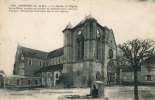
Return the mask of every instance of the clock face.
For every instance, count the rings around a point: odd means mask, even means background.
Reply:
[[[109,49],[109,58],[112,59],[113,57],[113,50],[111,49]]]

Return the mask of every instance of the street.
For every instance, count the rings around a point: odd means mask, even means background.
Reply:
[[[0,89],[0,100],[24,100],[22,99],[29,100],[57,100],[59,96],[61,97],[63,95],[84,95],[89,94],[90,90],[89,88],[82,89],[80,88],[62,89],[58,89],[42,88],[35,88],[37,89],[27,90],[22,90],[18,91],[5,89]],[[106,85],[105,90],[105,96],[109,98],[109,100],[135,100],[133,99],[134,97],[133,90],[133,86],[115,86],[107,87]],[[155,100],[155,87],[153,86],[139,86],[139,96],[140,100]]]

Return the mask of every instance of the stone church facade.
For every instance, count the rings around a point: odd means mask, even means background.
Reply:
[[[108,28],[109,27],[104,27],[99,24],[96,19],[89,15],[89,16],[85,17],[80,23],[73,27],[70,23],[68,24],[66,28],[62,31],[64,36],[64,45],[63,47],[53,51],[49,52],[45,52],[28,48],[20,46],[20,44],[17,48],[17,51],[15,59],[14,70],[14,74],[16,75],[20,75],[30,77],[40,77],[42,86],[47,86],[52,87],[56,85],[57,84],[60,77],[65,74],[69,76],[70,76],[71,81],[72,83],[72,87],[87,87],[93,81],[99,80],[107,82],[108,80],[109,75],[114,76],[115,74],[115,66],[110,63],[112,60],[116,59],[116,44],[114,35],[113,30]]]

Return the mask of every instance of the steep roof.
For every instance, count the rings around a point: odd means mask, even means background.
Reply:
[[[48,53],[43,51],[33,49],[21,46],[20,47],[20,51],[23,53],[24,57],[27,57],[39,59],[45,59]]]
[[[63,47],[58,49],[57,49],[53,51],[49,52],[46,59],[47,59],[60,56],[63,55]]]
[[[37,73],[50,71],[58,71],[63,69],[63,64],[59,64],[55,65],[51,65],[46,67],[44,67],[36,72]]]

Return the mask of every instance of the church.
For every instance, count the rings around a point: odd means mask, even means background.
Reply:
[[[21,84],[21,86],[35,86],[35,84],[39,84],[39,86],[55,87],[61,80],[60,80],[64,74],[66,79],[71,87],[88,87],[94,81],[104,81],[106,85],[109,76],[110,77],[115,79],[116,77],[115,69],[117,69],[113,63],[113,60],[116,59],[116,51],[117,51],[115,39],[114,35],[113,30],[105,26],[104,27],[98,23],[96,19],[89,15],[84,18],[81,22],[73,27],[70,22],[62,32],[64,36],[64,46],[60,48],[50,52],[46,52],[29,48],[18,45],[16,54],[15,58],[14,69],[13,74],[17,76],[24,76],[26,80],[18,78],[18,85]],[[36,82],[36,78],[38,79]]]

